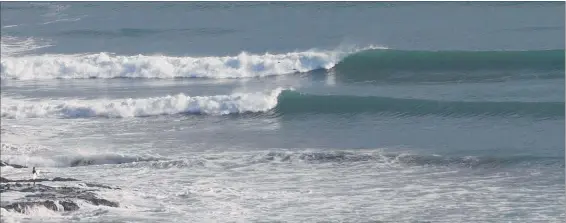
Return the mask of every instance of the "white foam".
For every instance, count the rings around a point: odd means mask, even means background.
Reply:
[[[32,156],[28,154],[24,155],[2,155],[2,161],[11,164],[23,165],[31,169],[31,167],[67,167],[70,165],[64,165],[63,162],[62,162],[48,158],[37,156]]]
[[[102,52],[102,53],[83,55],[56,55],[52,54],[14,57],[2,57],[0,77],[4,79],[17,79],[21,80],[40,79],[76,79],[99,78],[189,78],[193,77],[206,78],[236,78],[257,77],[287,74],[298,72],[305,72],[318,69],[328,69],[332,67],[348,54],[377,47],[370,46],[365,48],[357,49],[326,51],[311,50],[302,52],[293,52],[281,54],[266,53],[262,55],[243,52],[235,56],[209,57],[178,57],[158,55],[149,55],[125,56]]]
[[[4,64],[3,66],[5,60],[11,60],[12,56],[30,52],[39,49],[52,46],[48,41],[40,39],[30,38],[21,38],[9,36],[0,36],[0,49],[1,59],[0,72],[4,73]],[[2,79],[4,75],[2,73]],[[6,28],[5,26],[1,28]]]
[[[79,21],[82,19],[80,18],[69,18],[65,19],[59,19],[52,21],[50,21],[42,23],[44,25],[55,23],[64,22],[74,22]]]
[[[0,142],[0,150],[1,154],[6,155],[12,155],[17,154],[15,155],[27,154],[31,154],[39,152],[48,151],[49,149],[50,148],[44,146],[31,144],[15,144],[2,142],[1,144]]]
[[[56,217],[61,215],[54,211],[49,209],[42,205],[35,205],[28,207],[24,208],[24,213],[21,213],[27,216],[25,217]],[[8,211],[4,209],[1,211],[8,216],[11,214],[12,217],[19,217],[17,216],[22,214],[20,214],[14,211]]]
[[[107,100],[103,99],[93,100],[69,100],[31,101],[8,98],[3,98],[1,109],[1,117],[13,119],[47,117],[79,118],[84,117],[139,117],[159,115],[165,115],[185,113],[191,113],[215,115],[220,115],[251,112],[262,112],[267,111],[273,108],[277,105],[277,97],[284,89],[278,88],[269,92],[243,93],[236,93],[229,95],[203,96],[195,96],[193,97],[182,94],[170,95],[163,97],[158,97],[137,99],[127,98],[129,99]]]

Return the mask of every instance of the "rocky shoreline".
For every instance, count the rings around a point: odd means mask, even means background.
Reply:
[[[15,201],[7,202],[1,201],[0,207],[10,211],[14,211],[25,214],[27,210],[35,206],[42,206],[53,211],[61,211],[66,212],[78,210],[80,208],[77,201],[81,200],[94,205],[99,205],[111,207],[119,207],[119,203],[98,197],[95,191],[104,190],[120,190],[120,188],[94,183],[82,182],[78,179],[57,177],[50,179],[34,179],[36,180],[26,179],[16,180],[0,177],[0,194],[16,192],[20,192],[23,196]],[[41,183],[44,182],[72,182],[80,182],[79,185],[84,187],[66,186],[50,186]],[[2,166],[11,166],[15,168],[27,168],[19,165],[8,164],[4,162],[0,162]]]

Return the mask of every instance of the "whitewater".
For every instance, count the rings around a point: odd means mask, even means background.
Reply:
[[[140,117],[154,115],[174,114],[185,113],[218,115],[251,112],[260,112],[269,110],[273,108],[277,105],[277,97],[283,89],[276,89],[269,93],[257,93],[247,94],[237,93],[230,95],[204,96],[198,96],[192,97],[181,94],[170,96],[142,99],[109,100],[87,101],[57,101],[45,102],[37,104],[19,101],[11,101],[7,98],[6,106],[2,106],[2,117],[13,118],[47,117],[58,116],[75,118],[80,117],[86,118],[99,116],[106,117]]]
[[[346,55],[360,51],[377,48],[378,47],[370,46],[365,48],[342,51],[317,51],[313,50],[301,52],[291,52],[283,54],[274,54],[266,53],[262,55],[256,55],[243,52],[235,56],[213,57],[174,57],[161,55],[147,56],[142,55],[132,56],[123,56],[104,53],[81,55],[48,55],[13,57],[8,56],[2,57],[0,74],[2,79],[32,80],[37,79],[77,79],[100,78],[233,78],[260,77],[310,71],[318,69],[330,69]]]
[[[33,3],[13,2],[0,4],[1,31],[0,38],[0,222],[425,222],[562,222],[565,217],[564,105],[564,3],[535,2],[512,4],[484,2],[460,3],[262,2],[255,3],[237,2],[89,2]],[[40,172],[36,182],[30,181],[33,166]]]

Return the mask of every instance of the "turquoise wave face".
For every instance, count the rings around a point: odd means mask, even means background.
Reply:
[[[443,101],[416,99],[409,99],[366,96],[326,95],[312,95],[289,91],[284,91],[279,96],[277,105],[275,111],[281,114],[306,113],[380,113],[401,116],[424,116],[428,115],[458,117],[473,116],[498,116],[521,117],[546,118],[564,118],[564,102],[493,102]]]
[[[495,70],[534,69],[542,69],[549,70],[564,69],[565,51],[561,50],[514,51],[415,51],[393,50],[382,49],[384,50],[369,50],[354,54],[347,57],[339,64],[337,68],[343,68],[358,67],[362,69],[383,70],[414,70],[418,71],[423,70]]]
[[[392,50],[368,50],[351,55],[345,58],[333,68],[338,79],[346,81],[388,81],[415,82],[476,81],[481,81],[499,79],[518,79],[563,78],[565,59],[565,50],[513,51],[414,51]]]

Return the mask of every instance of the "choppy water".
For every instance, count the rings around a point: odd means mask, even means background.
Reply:
[[[131,3],[1,3],[1,90],[2,161],[37,167],[48,177],[65,176],[119,186],[123,190],[98,193],[121,203],[119,208],[85,205],[68,215],[35,208],[25,215],[2,210],[2,219],[37,222],[154,221],[225,222],[315,222],[322,221],[353,222],[381,221],[390,222],[560,222],[565,218],[564,125],[564,3],[293,3],[289,2]],[[2,177],[25,178],[30,170],[2,167]],[[3,192],[2,201],[18,198]]]

